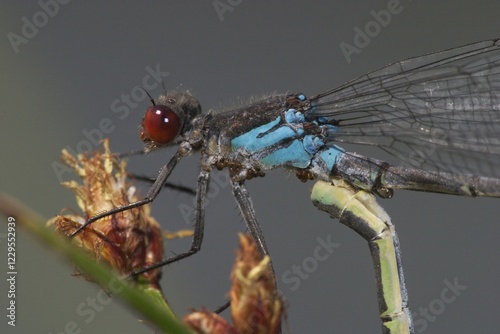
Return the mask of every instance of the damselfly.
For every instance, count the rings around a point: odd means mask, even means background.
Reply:
[[[201,154],[201,168],[197,185],[195,230],[191,248],[187,252],[173,256],[139,272],[144,272],[185,258],[199,251],[203,240],[205,201],[211,169],[226,169],[230,176],[232,190],[244,220],[263,253],[269,254],[244,182],[254,177],[264,176],[266,171],[282,167],[294,172],[301,181],[313,180],[344,183],[345,196],[356,197],[358,192],[373,193],[385,198],[391,197],[394,188],[468,196],[500,197],[500,40],[492,40],[472,44],[395,63],[360,77],[340,87],[309,98],[302,94],[273,95],[240,108],[221,112],[213,111],[202,113],[200,105],[191,94],[184,92],[165,93],[147,109],[142,125],[141,138],[146,144],[145,151],[177,144],[178,150],[163,168],[143,200],[92,217],[74,233],[103,217],[149,203],[158,195],[173,169],[181,159],[196,152]],[[388,315],[381,301],[381,319],[387,331],[397,332],[388,325],[394,318],[398,324],[406,324],[406,332],[413,331],[407,305],[398,247],[394,247],[397,280],[402,283],[396,294],[404,297],[399,309]],[[347,152],[336,144],[351,143],[376,146],[400,159],[406,166],[393,166],[383,161]],[[353,212],[350,203],[341,203],[314,194],[315,204],[328,211]],[[385,215],[369,199],[365,208],[378,215]],[[392,288],[379,281],[379,298]],[[363,235],[363,226],[368,226],[367,236],[378,230],[369,224],[355,227]],[[390,233],[393,246],[399,246],[395,233]],[[327,192],[335,192],[334,188],[319,184]],[[387,229],[393,231],[393,225],[383,221]],[[348,222],[350,227],[357,223],[353,220]]]

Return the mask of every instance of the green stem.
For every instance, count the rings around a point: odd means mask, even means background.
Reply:
[[[0,193],[0,212],[6,216],[15,218],[17,225],[22,227],[32,235],[39,241],[56,251],[65,255],[81,272],[90,277],[103,288],[118,296],[130,306],[144,316],[147,321],[152,324],[165,333],[173,333],[186,334],[191,333],[174,315],[172,311],[159,291],[154,289],[142,288],[135,287],[116,275],[109,267],[98,263],[86,253],[54,233],[54,231],[45,227],[45,222],[41,216],[7,194]]]

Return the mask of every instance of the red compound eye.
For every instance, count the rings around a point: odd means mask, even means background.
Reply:
[[[180,132],[182,125],[179,115],[170,108],[163,105],[156,105],[148,108],[143,120],[143,126],[145,134],[154,142],[161,145],[166,144],[174,140]]]

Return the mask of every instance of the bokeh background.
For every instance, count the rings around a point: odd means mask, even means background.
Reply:
[[[86,138],[82,132],[98,128],[101,119],[110,118],[115,129],[108,135],[113,151],[123,152],[142,148],[137,129],[148,100],[132,101],[137,104],[123,120],[112,109],[113,102],[142,84],[148,66],[169,73],[164,82],[168,89],[190,89],[206,110],[240,105],[239,101],[271,92],[301,92],[310,95],[327,90],[392,61],[500,36],[500,1],[400,1],[401,10],[348,64],[338,45],[343,42],[353,44],[355,29],[375,20],[370,12],[384,10],[394,1],[218,1],[143,1],[72,2],[59,6],[58,12],[15,52],[7,36],[10,32],[21,36],[24,16],[30,23],[42,8],[37,2],[1,2],[0,17],[0,189],[20,199],[49,219],[65,207],[77,208],[72,194],[59,185],[60,180],[53,168],[64,146],[76,150]],[[288,301],[286,333],[378,333],[380,329],[371,257],[365,241],[318,210],[309,201],[310,182],[303,185],[292,175],[279,170],[247,183],[274,262],[280,286]],[[498,201],[399,191],[393,199],[381,201],[396,225],[400,237],[412,311],[426,324],[417,326],[417,332],[434,333],[498,332],[500,265]],[[72,265],[20,231],[17,236],[17,324],[14,329],[6,324],[6,247],[4,222],[0,223],[1,333],[65,333],[67,322],[74,321],[81,333],[153,333],[152,329],[137,321],[137,316],[116,300],[96,308],[91,319],[76,312],[79,307],[89,310],[88,302],[98,295],[98,286],[71,276]],[[163,288],[174,310],[181,316],[191,307],[219,306],[229,288],[228,278],[237,242],[237,232],[245,229],[226,182],[212,187],[202,251],[195,256],[164,269]],[[180,208],[192,208],[192,197],[165,190],[153,205],[153,214],[169,231],[189,227],[193,223],[183,217]],[[319,239],[328,239],[341,245],[294,289],[281,277],[313,254]],[[173,151],[163,151],[150,156],[130,158],[131,171],[154,176]],[[172,175],[171,181],[194,187],[199,163],[196,155],[182,162]],[[451,303],[444,303],[441,296],[446,286],[445,280],[467,286]],[[189,240],[167,242],[167,252],[181,252],[189,248]],[[366,151],[375,157],[383,157],[377,150]],[[215,7],[225,5],[226,12],[218,13]],[[75,177],[69,173],[62,173],[65,181]],[[161,94],[160,85],[150,93]]]

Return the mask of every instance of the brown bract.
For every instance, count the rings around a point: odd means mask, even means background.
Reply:
[[[202,310],[194,312],[184,317],[185,324],[197,334],[238,334],[239,332],[228,322],[223,318],[217,314],[207,310],[203,309]]]
[[[159,225],[155,219],[150,216],[150,209],[149,205],[146,205],[100,219],[84,229],[72,238],[72,242],[88,251],[99,261],[104,261],[120,274],[128,275],[134,270],[143,268],[161,261],[163,254],[163,242]],[[63,185],[72,190],[76,195],[76,200],[84,215],[80,215],[72,213],[59,215],[49,221],[47,225],[53,225],[55,230],[65,235],[69,235],[89,218],[99,213],[137,201],[136,190],[127,178],[126,162],[120,160],[109,151],[109,140],[103,140],[103,149],[89,154],[79,154],[76,158],[63,149],[62,156],[63,162],[74,170],[81,179],[81,183],[74,181],[64,182]],[[156,269],[142,274],[152,288],[159,289],[160,269]]]
[[[252,236],[240,234],[240,246],[231,276],[232,286],[230,293],[231,301],[231,313],[234,325],[230,325],[216,314],[204,310],[192,313],[184,318],[184,322],[198,333],[220,333],[271,334],[280,332],[281,319],[284,309],[282,301],[275,288],[274,277],[269,265],[271,259],[267,256],[263,257],[257,248]],[[216,327],[220,331],[215,331]]]

